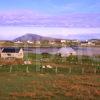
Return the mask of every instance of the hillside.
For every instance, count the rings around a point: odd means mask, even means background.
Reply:
[[[41,40],[54,40],[55,38],[46,37],[34,34],[29,33],[31,34],[26,34],[15,39],[12,41],[28,41]]]

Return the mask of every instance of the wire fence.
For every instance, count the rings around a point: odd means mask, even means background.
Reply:
[[[32,73],[36,73],[34,72],[39,73],[41,73],[46,74],[44,73],[57,74],[73,74],[78,75],[93,74],[100,74],[100,66],[94,68],[90,68],[89,66],[89,68],[85,67],[87,68],[83,67],[67,67],[69,68],[63,67],[52,67],[50,68],[49,66],[49,68],[45,66],[36,65],[38,66],[34,65],[18,65],[20,66],[17,65],[13,66],[15,65],[11,66],[3,65],[4,66],[0,66],[0,72],[9,72],[10,73],[15,72],[19,72]]]

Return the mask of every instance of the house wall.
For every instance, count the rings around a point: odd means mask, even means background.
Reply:
[[[67,52],[69,53],[61,54],[62,57],[67,57],[71,55],[73,55],[73,56],[77,55],[76,52]]]
[[[20,49],[19,53],[1,53],[1,58],[12,58],[23,59],[24,55],[23,51],[24,50]]]
[[[2,52],[0,48],[0,58],[1,56],[1,52]]]

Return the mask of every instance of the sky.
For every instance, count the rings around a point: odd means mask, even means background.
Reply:
[[[29,33],[37,34],[45,36],[50,36],[57,37],[55,36],[62,37],[68,37],[68,35],[79,34],[80,37],[78,38],[81,38],[80,34],[96,34],[94,35],[98,37],[100,35],[98,35],[100,31],[99,29],[100,27],[100,0],[0,0],[0,40],[6,39],[9,40],[15,38],[20,35],[20,36],[24,34]],[[27,27],[27,28],[25,27],[26,25]],[[91,30],[93,29],[94,31]],[[45,33],[44,31],[45,29]]]
[[[100,12],[100,0],[0,0],[0,11],[8,11],[8,10],[12,11],[16,10],[14,11],[19,10],[31,10],[35,12],[49,14],[54,14],[69,13],[96,13]]]

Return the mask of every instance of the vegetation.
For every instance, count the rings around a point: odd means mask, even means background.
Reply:
[[[32,73],[17,72],[11,73],[7,73],[7,72],[5,73],[0,73],[0,80],[3,80],[1,81],[0,82],[0,99],[3,100],[31,100],[35,99],[42,100],[99,100],[100,98],[100,76],[98,75],[89,75],[91,76],[85,75],[71,75],[55,74],[57,75],[52,74],[48,74]]]
[[[0,100],[34,100],[32,99],[39,100],[99,100],[100,98],[100,62],[90,58],[91,57],[83,56],[82,57],[72,56],[72,55],[68,57],[64,58],[59,54],[57,55],[51,55],[47,53],[39,54],[35,54],[29,53],[24,56],[24,60],[12,59],[14,60],[6,60],[0,59],[0,80],[3,80],[1,81],[0,82]],[[26,65],[25,66],[24,61],[28,60],[32,62],[30,65]],[[44,68],[41,66],[47,66],[45,65],[50,65],[53,67],[51,68]],[[98,57],[95,58],[99,58],[99,55]]]

